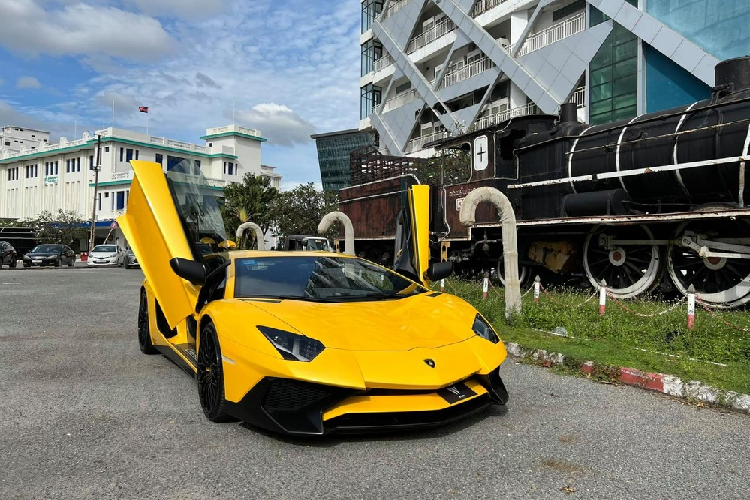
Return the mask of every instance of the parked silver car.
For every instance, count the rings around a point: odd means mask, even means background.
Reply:
[[[140,268],[140,265],[135,255],[131,249],[127,249],[125,257],[125,269],[137,268],[135,267]]]

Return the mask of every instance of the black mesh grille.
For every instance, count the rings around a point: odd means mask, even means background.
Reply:
[[[294,380],[276,379],[271,382],[268,392],[263,403],[263,407],[270,411],[279,410],[299,410],[305,408],[334,394],[340,391],[338,388],[302,382]]]

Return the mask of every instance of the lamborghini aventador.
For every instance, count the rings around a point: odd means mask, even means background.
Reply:
[[[196,378],[200,405],[208,419],[217,423],[234,417],[269,430],[298,435],[319,435],[335,432],[398,429],[437,425],[466,417],[494,404],[504,404],[509,398],[498,371],[507,353],[494,328],[470,304],[452,295],[431,291],[425,284],[450,272],[449,265],[429,262],[427,186],[413,186],[409,191],[399,256],[408,264],[402,274],[353,256],[324,252],[236,251],[202,254],[194,243],[207,236],[218,242],[225,239],[222,219],[211,187],[192,162],[186,161],[165,174],[160,164],[133,160],[134,175],[127,213],[118,220],[147,278],[141,287],[137,342],[145,354],[163,353]]]

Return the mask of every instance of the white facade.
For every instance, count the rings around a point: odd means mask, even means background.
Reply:
[[[22,219],[38,216],[42,211],[73,210],[86,220],[90,219],[94,194],[94,167],[97,151],[97,136],[101,136],[101,154],[96,213],[96,220],[100,222],[110,221],[125,212],[133,173],[129,160],[155,161],[162,164],[165,171],[183,158],[196,161],[212,187],[220,192],[227,183],[240,181],[245,174],[264,175],[280,180],[281,176],[261,167],[261,144],[266,141],[257,130],[231,125],[226,127],[208,129],[204,137],[207,145],[198,145],[110,127],[91,134],[84,133],[82,140],[70,141],[63,138],[56,144],[43,144],[35,149],[22,148],[17,152],[0,148],[0,218]]]
[[[513,117],[534,113],[557,114],[562,103],[575,102],[579,107],[579,120],[588,121],[589,68],[593,58],[613,30],[613,20],[643,41],[709,86],[713,86],[713,67],[718,60],[698,46],[630,2],[623,0],[362,0],[362,61],[360,130],[377,130],[382,150],[394,155],[429,156],[434,150],[424,150],[424,145],[435,140],[494,125]],[[610,18],[591,23],[589,17],[593,7]],[[689,53],[690,58],[678,58],[678,47]]]
[[[7,126],[0,129],[0,150],[5,149],[15,153],[20,152],[22,148],[28,150],[35,150],[49,143],[50,136],[49,132],[21,127],[11,126]]]

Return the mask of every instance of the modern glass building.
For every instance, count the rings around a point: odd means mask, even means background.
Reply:
[[[360,130],[377,132],[382,150],[394,155],[430,156],[433,151],[423,145],[448,136],[494,125],[514,116],[540,112],[557,114],[562,103],[575,102],[579,109],[579,120],[598,125],[685,104],[707,98],[714,83],[714,66],[721,60],[750,54],[750,0],[362,0]]]
[[[323,189],[336,191],[350,185],[350,155],[353,151],[375,145],[375,135],[369,131],[362,132],[356,129],[342,131],[324,134],[313,135],[310,137],[316,141],[321,178]]]

